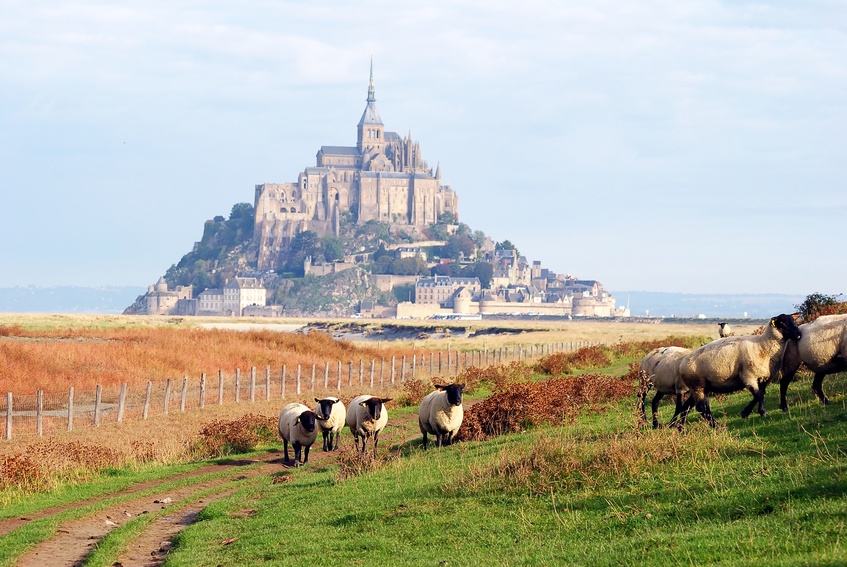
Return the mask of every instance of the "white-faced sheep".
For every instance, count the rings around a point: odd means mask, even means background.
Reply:
[[[742,337],[731,337],[719,339],[692,351],[680,361],[679,371],[683,383],[689,388],[691,393],[683,408],[679,427],[684,427],[688,412],[694,406],[713,427],[717,425],[710,409],[708,394],[713,393],[730,393],[746,388],[754,398],[741,412],[741,417],[746,419],[756,404],[760,415],[765,415],[764,398],[766,384],[778,373],[786,341],[790,339],[799,340],[801,333],[792,316],[782,314],[771,319],[761,335]]]
[[[337,397],[327,397],[322,399],[315,398],[317,405],[315,410],[318,426],[322,434],[323,442],[323,451],[329,451],[338,450],[338,446],[340,433],[345,424],[346,413],[346,409],[343,403]]]
[[[722,339],[733,335],[731,328],[729,324],[725,322],[719,322],[719,335]]]
[[[284,443],[284,452],[285,460],[289,461],[288,443],[292,444],[294,451],[294,463],[295,467],[308,462],[309,451],[317,436],[316,421],[316,415],[305,404],[295,402],[285,405],[279,415],[278,429]],[[305,448],[302,460],[300,451]]]
[[[451,384],[449,385],[436,385],[436,390],[425,396],[420,404],[419,413],[419,424],[423,439],[423,449],[427,448],[428,434],[434,435],[436,440],[436,446],[449,445],[462,423],[463,417],[462,394],[465,384]]]
[[[346,423],[354,437],[357,449],[364,453],[366,449],[367,438],[373,437],[373,454],[376,455],[379,434],[388,422],[388,410],[382,406],[393,398],[380,398],[368,395],[360,395],[351,400],[346,416]],[[360,450],[359,446],[359,438],[363,439]]]
[[[798,341],[788,341],[782,366],[782,377],[780,385],[780,408],[786,412],[788,408],[786,395],[788,386],[802,363],[815,374],[811,388],[822,404],[828,405],[829,401],[822,389],[822,381],[826,375],[841,372],[847,370],[847,315],[827,315],[800,326],[802,336]]]
[[[652,421],[654,429],[659,426],[658,417],[658,408],[660,400],[666,395],[675,395],[675,412],[669,424],[673,426],[682,410],[684,394],[688,392],[688,387],[683,383],[679,374],[679,364],[683,357],[692,351],[688,348],[672,346],[655,348],[643,358],[640,364],[640,370],[644,372],[657,392],[652,401]],[[644,402],[648,389],[645,389],[639,393],[639,406],[641,410],[642,418],[646,423],[646,416],[644,412]]]

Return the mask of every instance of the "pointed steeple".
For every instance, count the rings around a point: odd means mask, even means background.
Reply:
[[[438,162],[436,170],[435,179],[439,181],[440,184],[440,182],[442,177],[440,165],[440,162]]]
[[[368,89],[368,93],[367,102],[372,103],[376,101],[375,96],[375,90],[373,76],[373,59],[371,56],[370,67],[370,75]]]

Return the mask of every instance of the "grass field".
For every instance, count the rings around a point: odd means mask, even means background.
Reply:
[[[711,406],[721,427],[712,430],[695,415],[684,432],[639,428],[634,397],[587,406],[572,423],[532,426],[523,432],[422,452],[414,407],[391,408],[391,431],[376,463],[354,466],[346,432],[340,457],[324,459],[297,470],[277,468],[272,473],[233,481],[231,492],[204,505],[197,521],[177,534],[165,565],[315,564],[408,565],[539,565],[562,564],[609,565],[636,560],[655,564],[706,563],[732,565],[835,565],[847,563],[844,531],[847,526],[847,374],[828,377],[825,386],[833,404],[824,408],[811,393],[809,376],[803,377],[789,390],[790,414],[778,411],[777,388],[771,387],[767,397],[768,416],[743,420],[737,416],[750,397],[745,393],[715,397]],[[84,484],[60,485],[53,492],[33,495],[6,493],[1,519],[36,514],[52,506],[99,494],[110,495],[151,477],[163,479],[206,464],[199,461],[168,470],[150,463],[93,475]],[[144,436],[167,438],[174,427],[183,431],[180,443],[189,443],[207,415],[185,413],[157,433],[126,424],[97,430],[91,442],[125,447]],[[138,536],[157,522],[140,516],[104,536],[86,565],[113,565]],[[49,524],[0,536],[0,549],[19,550],[0,557],[0,564],[14,564],[18,553],[52,537],[64,520],[55,519]],[[655,336],[651,329],[609,325],[603,342],[618,343],[663,337],[712,335],[703,325],[659,327],[668,332]],[[594,324],[578,331],[569,327],[545,331],[562,334],[550,341],[593,340]],[[623,375],[638,356],[613,360],[591,373]],[[271,415],[279,408],[264,402],[248,409]],[[223,406],[221,417],[235,417],[245,406]],[[661,419],[668,420],[673,410],[666,402]],[[263,449],[278,450],[277,443]]]

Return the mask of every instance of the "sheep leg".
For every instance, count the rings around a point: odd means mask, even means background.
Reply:
[[[694,396],[690,394],[682,406],[680,413],[679,421],[677,423],[677,428],[680,432],[684,430],[687,420],[688,415],[690,411],[694,405]]]
[[[672,417],[668,424],[669,428],[675,425],[681,413],[684,406],[683,401],[683,395],[678,393],[675,396],[675,412]]]
[[[288,440],[284,438],[283,437],[284,445],[284,454],[285,462],[288,462],[289,460]]]
[[[294,466],[297,467],[300,465],[301,453],[301,444],[295,441],[293,444],[294,454]]]
[[[763,384],[760,388],[750,387],[748,389],[751,393],[753,397],[752,401],[745,406],[742,410],[740,416],[745,419],[749,416],[754,406],[758,405],[760,415],[764,416],[766,413],[764,406],[764,401],[765,387]]]
[[[655,429],[659,427],[658,414],[658,409],[660,400],[664,397],[664,394],[660,392],[657,392],[652,401],[651,408],[652,406],[652,420],[653,428]]]
[[[830,402],[825,394],[822,389],[822,384],[824,377],[827,375],[823,373],[816,373],[813,380],[812,387],[813,391],[820,401],[822,405],[829,405]]]
[[[332,432],[322,431],[323,448],[321,449],[325,452],[329,451],[329,447],[328,440],[331,445],[331,440]]]
[[[310,448],[310,446],[305,446],[304,451],[304,457],[303,464],[304,464],[308,463],[308,459]]]
[[[374,458],[375,458],[377,454],[377,450],[378,438],[379,432],[378,431],[374,433],[373,446],[373,454]],[[363,451],[364,453],[364,448]]]
[[[717,427],[717,424],[710,409],[710,405],[708,397],[704,396],[701,400],[696,402],[695,405],[698,411],[704,419],[708,422],[711,427]]]
[[[787,394],[789,384],[793,381],[796,371],[785,371],[784,369],[782,377],[780,381],[780,409],[783,411],[788,411]],[[814,390],[814,384],[813,387]]]
[[[427,448],[428,440],[428,436],[426,431],[422,431],[423,441],[423,449],[426,450]]]

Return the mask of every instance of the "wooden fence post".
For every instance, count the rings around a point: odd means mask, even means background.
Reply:
[[[152,390],[152,381],[148,380],[142,414],[142,419],[146,420],[148,416]]]
[[[222,370],[223,369],[219,369],[218,374],[218,405],[223,405],[224,385],[224,378]]]
[[[375,361],[376,360],[372,359],[370,365],[370,379],[369,384],[370,388],[373,388],[374,384],[374,377]]]
[[[74,401],[74,386],[69,387],[68,406],[67,431],[72,431],[73,427]]]
[[[282,365],[281,384],[281,397],[283,398],[285,397],[286,389],[286,365],[284,364]]]
[[[167,415],[169,410],[169,404],[170,392],[172,383],[172,379],[167,379],[166,384],[164,398],[164,404],[163,408],[164,410],[164,414]]]
[[[206,383],[206,373],[201,373],[200,385],[199,398],[199,408],[203,410],[205,405]]]
[[[250,373],[249,394],[250,402],[251,404],[255,402],[255,385],[256,371],[255,366],[252,366]]]
[[[342,369],[341,362],[342,361],[338,360],[337,365],[337,389],[340,393],[341,390],[342,384],[342,374],[341,376]]]
[[[301,393],[301,365],[299,364],[297,365],[296,382],[296,394],[299,396]]]
[[[417,360],[416,354],[413,354],[412,363],[412,371],[411,369],[412,375],[412,380],[415,380],[416,376],[416,358]]]
[[[395,380],[395,355],[392,355],[391,362],[391,367],[390,384],[394,386]]]
[[[316,367],[316,362],[312,364],[311,375],[311,391],[314,392],[315,390]]]
[[[99,426],[100,422],[101,399],[102,393],[102,385],[96,385],[95,394],[94,417],[94,425],[95,427]]]
[[[348,361],[348,387],[352,387],[353,364],[351,359],[351,361]]]
[[[39,437],[43,436],[43,390],[38,390],[36,398],[36,424],[37,434]]]
[[[270,374],[271,374],[270,365],[267,365],[266,368],[265,391],[265,400],[270,402],[270,390],[271,386],[270,379],[271,381]]]
[[[188,379],[187,375],[184,375],[182,383],[181,395],[180,404],[180,411],[183,412],[185,411],[185,406],[187,393],[187,389]]]
[[[6,397],[7,402],[6,413],[6,439],[11,441],[12,437],[12,427],[13,405],[13,394],[9,390]]]
[[[381,357],[380,372],[380,387],[382,387],[384,382],[384,373],[385,359]]]
[[[401,368],[400,381],[402,384],[405,380],[406,364],[406,357],[404,354],[402,357]]]
[[[324,390],[328,389],[329,371],[329,365],[328,360],[326,363],[325,361],[324,380]]]
[[[434,353],[430,352],[429,359],[429,373],[431,377],[433,374],[433,354]]]
[[[238,403],[240,402],[240,368],[236,368],[235,389],[235,402]]]
[[[125,409],[127,386],[126,383],[122,383],[121,386],[119,398],[117,418],[117,423],[122,423]]]
[[[363,360],[361,359],[360,358],[359,371],[359,386],[361,387],[363,384],[364,364]]]

